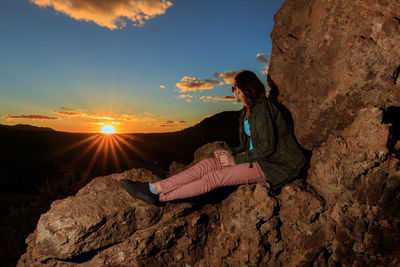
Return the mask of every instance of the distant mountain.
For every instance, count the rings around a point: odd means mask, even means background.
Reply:
[[[238,131],[240,111],[225,111],[206,118],[195,125],[179,131],[174,132],[156,133],[139,133],[125,134],[125,136],[130,137],[130,141],[135,147],[139,148],[151,159],[157,159],[159,166],[167,170],[172,160],[186,164],[189,164],[193,159],[193,154],[196,149],[208,143],[216,141],[225,141],[231,147],[239,145],[239,135]]]
[[[0,124],[0,129],[18,130],[25,131],[55,131],[54,129],[47,127],[42,127],[34,126],[26,124],[19,124],[11,126],[7,125],[4,125]]]
[[[241,111],[225,111],[208,117],[204,119],[195,125],[191,127],[187,128],[181,131],[191,131],[196,129],[203,128],[211,131],[214,129],[225,129],[234,127],[236,129],[240,112]]]

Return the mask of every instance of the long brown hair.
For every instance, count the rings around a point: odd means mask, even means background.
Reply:
[[[255,105],[259,101],[266,98],[266,90],[264,85],[252,71],[247,70],[243,70],[235,75],[234,80],[234,84],[242,91],[245,105],[249,113],[252,113]]]

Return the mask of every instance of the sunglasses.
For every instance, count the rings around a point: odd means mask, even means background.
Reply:
[[[236,86],[232,86],[232,88],[231,86],[232,92],[236,92],[234,91],[238,88]]]

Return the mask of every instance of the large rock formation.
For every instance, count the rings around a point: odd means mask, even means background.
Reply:
[[[399,136],[400,82],[398,78],[400,71],[400,5],[399,0],[357,0],[353,1],[331,0],[287,0],[275,17],[275,26],[271,36],[273,42],[269,78],[274,91],[279,93],[278,98],[291,112],[297,137],[301,145],[312,152],[307,179],[296,180],[283,187],[280,192],[272,192],[266,182],[221,189],[188,202],[172,202],[161,208],[149,206],[139,200],[134,200],[118,186],[117,181],[122,178],[153,182],[159,178],[144,169],[135,169],[119,174],[96,178],[74,196],[54,202],[49,211],[41,216],[36,229],[27,239],[27,251],[20,259],[19,266],[254,266],[400,266],[400,147]],[[212,155],[212,150],[225,144],[209,144],[195,153],[195,162]],[[170,172],[180,171],[184,166],[174,163]]]
[[[400,3],[396,0],[365,0],[345,1],[313,0],[309,1],[287,0],[275,16],[275,26],[271,35],[273,46],[269,71],[269,82],[279,99],[292,113],[296,135],[301,145],[312,151],[309,174],[306,181],[324,201],[326,210],[316,222],[325,221],[325,234],[319,238],[320,254],[313,253],[314,261],[329,265],[335,263],[358,266],[371,265],[399,265],[400,233],[399,228],[400,202],[399,142],[400,130],[400,46]]]
[[[296,136],[305,148],[312,149],[328,139],[330,135],[338,134],[352,123],[361,108],[373,106],[386,110],[391,106],[399,106],[400,100],[399,88],[400,84],[399,74],[400,70],[400,5],[398,0],[287,0],[275,16],[275,24],[271,36],[273,44],[269,70],[270,78],[277,85],[282,103],[292,112],[295,125]]]

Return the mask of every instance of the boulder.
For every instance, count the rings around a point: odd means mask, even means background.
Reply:
[[[330,136],[339,133],[353,122],[359,110],[371,106],[381,108],[385,110],[392,106],[400,106],[400,82],[398,78],[400,70],[400,16],[400,6],[398,0],[357,0],[353,1],[341,0],[286,0],[274,18],[275,22],[271,37],[273,43],[269,68],[270,83],[278,92],[280,101],[292,112],[295,128],[295,133],[301,145],[308,150],[318,146]]]

